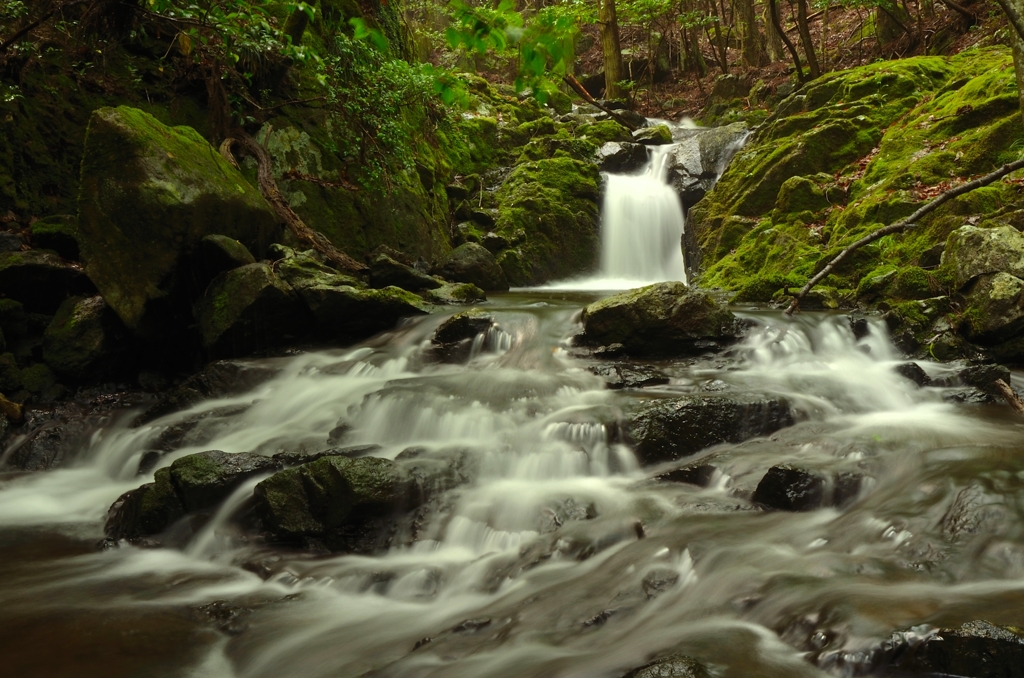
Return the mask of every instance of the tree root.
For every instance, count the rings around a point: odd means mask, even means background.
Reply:
[[[854,251],[887,235],[902,231],[913,225],[922,217],[933,211],[946,202],[976,189],[990,184],[1012,172],[1024,168],[1024,159],[1005,165],[993,172],[944,192],[918,209],[907,218],[877,230],[858,240],[842,250],[798,292],[784,314],[790,316],[799,308],[800,300],[825,278],[847,257]]]
[[[220,153],[236,167],[238,166],[232,152],[232,147],[237,145],[246,152],[254,156],[257,162],[257,183],[262,194],[282,220],[299,240],[324,256],[328,263],[338,269],[358,273],[369,270],[367,266],[357,261],[334,246],[325,235],[308,227],[290,206],[289,202],[281,192],[273,175],[271,158],[265,148],[249,135],[239,131],[236,136],[225,139],[220,146]]]

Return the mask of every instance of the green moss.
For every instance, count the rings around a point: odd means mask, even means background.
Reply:
[[[37,395],[43,394],[48,389],[57,383],[57,377],[49,367],[42,363],[37,363],[21,370],[19,375],[22,387],[31,393]]]
[[[580,126],[577,133],[592,141],[599,146],[605,143],[614,141],[619,142],[629,142],[633,140],[631,132],[626,128],[614,120],[606,120],[591,124]]]

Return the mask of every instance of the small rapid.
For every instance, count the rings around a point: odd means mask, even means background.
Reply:
[[[754,311],[747,338],[723,355],[646,363],[670,376],[666,385],[613,392],[592,371],[596,361],[569,346],[585,294],[535,292],[500,296],[490,309],[500,329],[481,336],[467,365],[431,361],[429,337],[444,318],[428,317],[351,349],[310,353],[260,362],[277,376],[243,394],[208,401],[132,429],[130,411],[97,432],[68,469],[0,478],[0,630],[6,634],[12,665],[30,675],[147,675],[233,677],[320,676],[617,676],[662,651],[681,650],[709,664],[722,676],[827,676],[803,656],[812,649],[833,657],[852,656],[906,625],[987,617],[1007,623],[1024,598],[1024,462],[1019,454],[1022,425],[1002,408],[950,404],[940,388],[920,388],[892,369],[901,362],[879,321],[858,337],[843,316],[810,314],[793,321]],[[156,469],[197,451],[315,453],[342,434],[345,445],[379,445],[373,455],[394,459],[410,449],[460,461],[468,479],[399,528],[387,549],[365,556],[289,550],[264,543],[249,530],[253,477],[201,524],[182,525],[158,548],[123,546],[96,552],[107,508],[120,494],[153,478],[138,466],[161,435],[188,422],[198,422],[180,446],[159,458]],[[798,423],[769,436],[707,449],[684,463],[715,467],[707,487],[653,480],[680,463],[641,468],[622,431],[632,409],[653,398],[700,392],[774,394],[791,402]],[[801,513],[763,513],[748,498],[767,469],[782,464],[866,477],[853,505]],[[72,637],[69,658],[43,653],[49,630]],[[923,365],[936,378],[953,368]]]

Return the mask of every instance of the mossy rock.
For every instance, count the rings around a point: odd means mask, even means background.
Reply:
[[[665,125],[658,124],[654,126],[642,128],[635,131],[632,134],[634,142],[650,146],[653,145],[665,145],[673,143],[672,131]]]
[[[475,243],[465,243],[454,250],[441,260],[435,268],[435,274],[456,282],[470,283],[486,291],[506,291],[510,287],[503,271],[496,261],[492,253],[482,246]]]
[[[182,321],[166,311],[181,260],[205,235],[218,234],[234,238],[262,256],[281,233],[278,217],[254,187],[191,127],[167,127],[143,111],[123,107],[97,109],[90,120],[83,161],[79,210],[80,244],[87,272],[107,302],[131,331],[147,336],[156,336]]]
[[[597,259],[599,242],[597,225],[600,175],[593,163],[560,157],[519,164],[498,189],[499,212],[494,231],[515,245],[515,255],[500,252],[497,259],[509,283],[519,286],[540,284],[549,280],[577,276],[593,269]]]
[[[70,298],[61,305],[43,336],[43,359],[60,377],[78,380],[105,376],[124,366],[122,361],[125,348],[126,334],[120,321],[100,295],[86,298]]]
[[[33,245],[38,248],[43,249],[53,250],[63,258],[72,261],[78,261],[80,257],[78,222],[77,215],[53,215],[40,220],[31,225],[30,230]]]
[[[301,288],[298,293],[311,312],[315,321],[317,336],[335,342],[345,343],[367,338],[377,333],[394,329],[401,319],[429,313],[429,307],[422,298],[408,291],[392,286],[379,289],[360,289],[345,285],[338,286],[317,284]]]
[[[172,482],[169,468],[161,468],[154,474],[154,481],[122,495],[110,508],[104,530],[108,537],[115,539],[133,539],[162,533],[175,522],[184,516],[186,512]]]
[[[43,313],[53,313],[67,297],[93,291],[93,285],[80,269],[70,266],[57,255],[43,250],[30,250],[26,251],[0,253],[0,293],[24,305],[26,310]]]
[[[177,494],[186,510],[190,512],[213,508],[229,497],[231,493],[247,479],[253,476],[280,469],[280,463],[269,457],[253,453],[229,453],[213,450],[178,458],[170,466],[170,477]]]
[[[436,289],[425,291],[425,297],[428,302],[441,305],[471,304],[486,300],[486,295],[484,291],[471,283],[447,283]]]
[[[605,120],[578,127],[578,134],[592,141],[599,146],[609,142],[633,142],[633,138],[630,130],[614,120]]]
[[[946,243],[942,261],[954,270],[956,288],[960,289],[976,278],[983,275],[1004,272],[1019,278],[1024,278],[1024,234],[1009,226],[990,228],[982,228],[966,225],[951,233]]]

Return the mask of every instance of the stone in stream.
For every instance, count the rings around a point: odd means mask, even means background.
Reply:
[[[773,466],[765,475],[759,483],[752,497],[754,503],[768,509],[798,512],[807,511],[829,506],[841,508],[856,499],[862,488],[863,476],[855,473],[841,473],[830,476],[817,472],[789,466]]]
[[[109,509],[104,531],[107,536],[115,540],[127,539],[132,540],[161,533],[177,520],[185,516],[185,508],[172,483],[169,467],[157,470],[153,481],[121,495]]]
[[[636,172],[646,164],[648,159],[648,151],[644,145],[637,143],[611,141],[604,144],[596,153],[596,158],[601,171],[620,174]]]
[[[654,367],[627,363],[620,364],[598,365],[591,368],[592,373],[605,379],[609,388],[613,390],[628,388],[642,388],[647,386],[667,384],[670,380],[669,376]]]
[[[460,363],[469,359],[473,343],[478,335],[486,332],[496,325],[493,317],[482,311],[474,309],[469,311],[456,314],[447,320],[436,330],[432,339],[433,347],[430,354],[437,360],[448,363]]]
[[[913,382],[919,387],[923,387],[931,385],[932,381],[925,371],[916,362],[906,362],[894,366],[893,369],[896,373]]]
[[[795,423],[788,402],[783,398],[753,394],[691,394],[676,398],[654,400],[641,407],[633,417],[630,430],[638,459],[644,466],[679,459],[719,443],[738,443],[753,437],[765,435]]]
[[[180,298],[179,270],[184,260],[206,235],[219,234],[239,241],[260,258],[281,233],[280,219],[256,189],[196,131],[187,127],[167,127],[145,112],[125,107],[96,109],[90,118],[83,155],[79,204],[79,240],[87,274],[130,331],[158,339],[177,334],[190,300]]]
[[[470,283],[486,291],[503,291],[508,290],[509,286],[504,273],[492,254],[484,247],[475,243],[464,243],[443,258],[435,268],[435,272],[445,278],[457,282]]]
[[[199,324],[204,347],[215,357],[241,356],[279,346],[304,334],[308,325],[308,312],[290,285],[279,278],[270,266],[264,263],[254,263],[224,272],[214,279],[196,305],[195,314]]]
[[[471,304],[486,300],[486,295],[482,289],[470,283],[446,283],[437,289],[427,290],[423,293],[425,298],[428,302],[440,305],[448,305]]]
[[[692,657],[682,654],[673,654],[646,664],[627,673],[623,678],[710,678],[710,674],[704,666]]]
[[[263,455],[251,453],[226,453],[216,449],[186,456],[176,460],[170,466],[170,477],[184,508],[190,512],[198,511],[214,507],[223,501],[250,476],[281,469],[281,461]]]
[[[687,286],[680,282],[664,282],[610,296],[588,306],[582,312],[583,340],[590,345],[622,344],[627,353],[633,355],[690,355],[717,349],[736,340],[740,331],[740,324],[734,315],[705,292]]]
[[[1015,627],[995,625],[983,620],[967,622],[958,628],[942,628],[923,636],[915,632],[894,633],[891,639],[872,654],[872,663],[875,667],[904,675],[940,676],[958,676],[972,678],[1024,678],[1024,630]]]
[[[412,291],[430,290],[440,288],[443,283],[439,280],[397,261],[386,254],[380,253],[370,262],[370,285],[377,289],[393,286]]]
[[[718,469],[714,466],[707,464],[698,464],[700,465],[688,466],[655,475],[653,479],[660,482],[681,483],[695,485],[699,487],[708,487],[711,483]]]
[[[664,124],[638,129],[632,133],[633,138],[636,143],[650,146],[653,145],[664,145],[673,143],[672,131]]]

